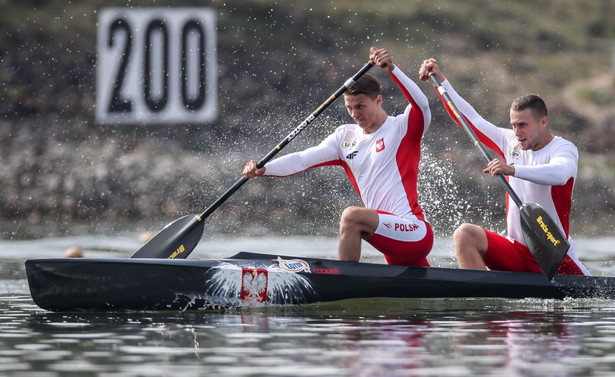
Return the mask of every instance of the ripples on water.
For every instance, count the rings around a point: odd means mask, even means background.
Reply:
[[[31,302],[24,274],[23,259],[60,256],[69,245],[84,248],[86,257],[122,257],[130,255],[138,246],[134,238],[75,237],[24,242],[1,242],[3,257],[0,271],[0,376],[275,376],[600,376],[610,376],[615,370],[615,300],[579,300],[421,299],[370,299],[283,308],[251,308],[220,312],[51,313],[41,310]],[[239,238],[219,241],[203,240],[191,258],[223,257],[240,250],[322,257],[333,257],[336,243],[334,239],[261,238],[257,241]],[[577,240],[578,249],[591,251],[590,269],[596,274],[612,274],[608,240]],[[432,259],[435,265],[454,266],[448,240],[439,240]],[[382,261],[378,253],[368,249],[366,259],[375,262]]]

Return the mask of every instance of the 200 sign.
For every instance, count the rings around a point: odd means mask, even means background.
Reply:
[[[99,123],[125,123],[140,124],[163,123],[204,123],[214,120],[216,115],[217,79],[216,54],[215,13],[208,8],[165,8],[125,9],[116,8],[103,10],[99,17],[97,73],[97,105],[96,118]]]

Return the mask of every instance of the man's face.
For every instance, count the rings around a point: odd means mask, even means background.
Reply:
[[[537,119],[534,115],[531,109],[527,108],[521,111],[510,110],[510,121],[513,130],[519,142],[521,149],[526,150],[538,150],[545,146],[550,141],[548,132],[547,131],[547,117],[545,116]]]
[[[344,99],[346,108],[349,114],[360,127],[369,134],[371,128],[380,126],[380,124],[376,124],[378,120],[378,115],[381,110],[382,96],[380,95],[374,99],[371,99],[367,94],[349,95],[344,94]]]

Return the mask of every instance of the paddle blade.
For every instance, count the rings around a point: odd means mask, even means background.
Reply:
[[[169,224],[155,235],[136,252],[130,258],[156,258],[179,259],[185,259],[192,251],[201,239],[204,228],[204,222],[196,215],[187,215],[176,220]]]
[[[520,209],[522,230],[525,238],[526,243],[533,256],[547,278],[551,280],[556,273],[560,265],[570,246],[565,236],[559,229],[553,220],[541,206],[537,204],[523,204],[518,208]]]

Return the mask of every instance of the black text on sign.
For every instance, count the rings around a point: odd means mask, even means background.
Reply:
[[[217,100],[216,23],[215,12],[208,8],[143,8],[137,9],[111,8],[100,11],[98,26],[97,87],[96,118],[99,123],[112,124],[190,124],[210,122],[216,118]]]

